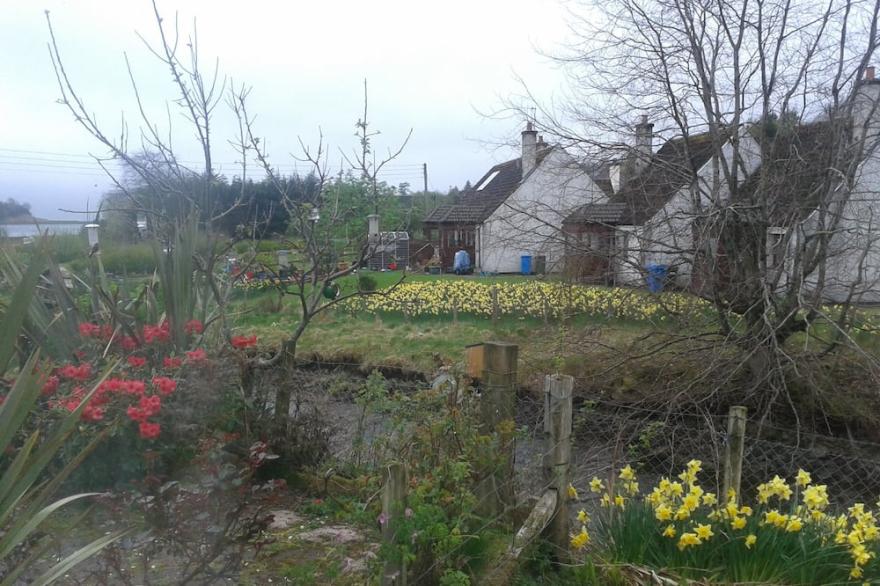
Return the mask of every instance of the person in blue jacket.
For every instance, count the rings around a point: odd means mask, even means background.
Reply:
[[[464,250],[462,249],[457,251],[454,256],[453,269],[456,275],[460,275],[467,274],[470,269],[470,261],[469,254]]]

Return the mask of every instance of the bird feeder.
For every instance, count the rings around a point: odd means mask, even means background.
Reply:
[[[339,286],[335,283],[330,283],[323,288],[322,293],[325,298],[329,300],[333,300],[338,296],[340,291]]]
[[[277,250],[278,267],[281,269],[286,269],[290,267],[289,258],[289,250]]]
[[[89,249],[97,249],[99,242],[99,238],[98,231],[100,227],[99,224],[94,223],[83,226],[86,230],[88,239]]]

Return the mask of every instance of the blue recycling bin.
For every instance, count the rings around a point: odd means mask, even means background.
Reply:
[[[663,290],[668,274],[668,266],[659,264],[650,264],[646,266],[647,273],[646,276],[647,289],[652,293],[658,293]]]
[[[532,256],[528,255],[522,255],[521,258],[521,275],[528,275],[532,274]]]

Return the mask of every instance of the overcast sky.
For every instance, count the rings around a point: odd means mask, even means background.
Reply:
[[[297,137],[314,144],[319,125],[333,147],[335,169],[340,165],[339,147],[350,151],[356,145],[354,124],[362,112],[362,79],[369,79],[370,121],[383,134],[375,140],[380,152],[398,144],[412,127],[412,140],[384,178],[394,184],[406,181],[421,188],[421,163],[428,163],[429,188],[441,190],[478,179],[491,164],[515,156],[513,149],[492,147],[500,141],[517,139],[521,120],[485,118],[481,113],[499,109],[503,98],[518,90],[517,74],[547,97],[559,90],[562,75],[535,48],[552,49],[561,43],[566,32],[564,7],[555,0],[451,0],[437,1],[355,0],[277,1],[160,0],[159,5],[170,25],[177,11],[182,31],[189,32],[196,16],[201,58],[206,65],[219,58],[222,72],[237,83],[252,85],[251,110],[257,114],[257,132],[266,138],[274,163],[289,171],[295,163],[288,154],[296,148]],[[166,102],[174,95],[168,73],[151,57],[135,34],[140,31],[149,41],[158,38],[149,0],[3,0],[0,9],[0,198],[12,197],[29,202],[35,215],[51,218],[65,217],[58,208],[93,209],[110,184],[87,155],[103,152],[99,144],[78,127],[69,112],[57,102],[59,94],[46,45],[48,35],[44,10],[49,9],[65,63],[76,87],[109,134],[118,133],[123,112],[133,129],[139,124],[122,54],[127,52],[150,113],[163,125]],[[235,153],[224,144],[232,129],[226,109],[217,112],[214,156],[222,173],[233,176]],[[175,114],[172,123],[179,159],[197,159],[198,151],[184,120]]]

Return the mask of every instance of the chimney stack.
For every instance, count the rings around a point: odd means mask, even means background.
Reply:
[[[640,123],[635,126],[635,152],[634,163],[635,171],[639,172],[647,166],[653,154],[653,124],[648,121],[647,115],[641,115]]]
[[[522,133],[522,174],[524,178],[537,164],[537,133],[533,128],[532,123],[528,122],[525,129]]]
[[[867,81],[874,81],[875,79],[875,67],[873,66],[868,66],[865,68],[865,72],[864,79]]]

